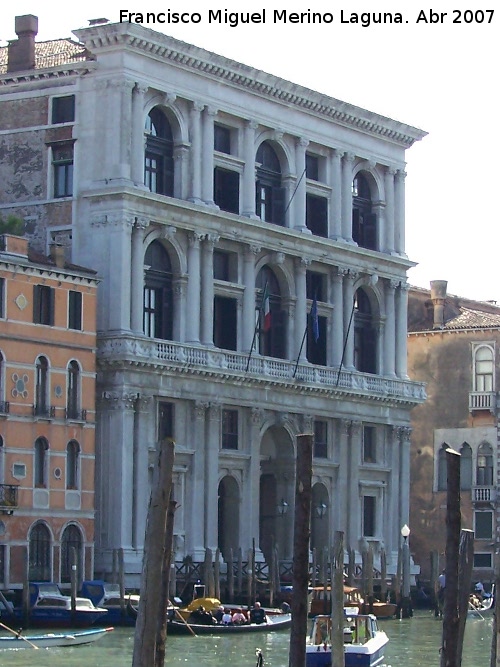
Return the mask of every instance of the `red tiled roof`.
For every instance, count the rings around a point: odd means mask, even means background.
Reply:
[[[456,330],[463,329],[500,327],[500,309],[498,314],[496,313],[484,312],[463,307],[461,307],[459,315],[448,321],[444,324],[444,329]]]
[[[87,51],[83,45],[71,39],[67,38],[35,43],[35,69],[40,69],[51,68],[91,59]],[[7,74],[8,46],[0,48],[0,74]]]

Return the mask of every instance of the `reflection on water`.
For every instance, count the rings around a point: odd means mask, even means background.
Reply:
[[[262,648],[266,667],[288,667],[289,631],[232,636],[192,637],[168,637],[166,665],[177,667],[188,664],[204,667],[254,667],[256,663],[255,648]],[[0,657],[0,666],[5,667],[112,667],[132,667],[133,629],[119,628],[92,645],[82,647],[53,649],[2,651]],[[439,651],[442,623],[429,612],[418,612],[413,619],[382,621],[383,628],[391,638],[386,653],[386,665],[393,667],[419,667],[424,664],[428,667],[439,667],[440,661]],[[492,620],[468,619],[466,627],[462,667],[489,666],[492,628]]]

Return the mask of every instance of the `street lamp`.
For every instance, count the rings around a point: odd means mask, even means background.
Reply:
[[[408,539],[411,531],[406,523],[401,529],[401,534],[403,538],[402,553],[402,586],[401,609],[401,614],[402,618],[408,618],[413,615],[410,594],[410,553]]]
[[[286,514],[288,510],[288,504],[283,497],[279,503],[278,502],[277,510],[279,515],[282,516]]]
[[[328,507],[324,502],[320,501],[315,507],[316,515],[317,513],[318,518],[322,519],[325,515],[327,511]]]

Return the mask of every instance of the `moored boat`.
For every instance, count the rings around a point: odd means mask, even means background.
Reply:
[[[115,626],[131,626],[135,625],[140,596],[136,594],[127,594],[122,598],[120,592],[120,585],[102,580],[88,580],[83,582],[81,590],[81,594],[91,600],[95,606],[106,610],[106,614],[100,619],[100,623],[109,624]]]
[[[70,647],[92,643],[100,639],[113,630],[112,626],[107,628],[82,630],[77,632],[39,634],[29,634],[25,635],[13,631],[13,635],[0,636],[0,650],[5,649],[39,648]]]
[[[203,624],[193,623],[182,620],[179,618],[170,618],[167,624],[167,634],[177,635],[200,634],[207,634],[218,635],[248,633],[263,632],[268,632],[287,629],[291,624],[291,614],[284,614],[268,615],[266,621],[262,623],[222,624],[224,623]]]
[[[393,603],[381,601],[375,599],[370,604],[363,599],[360,589],[344,585],[344,607],[356,607],[360,613],[371,613],[377,618],[382,619],[391,618],[395,616],[397,609],[397,605]],[[309,615],[313,617],[319,614],[327,614],[331,613],[331,588],[329,587],[315,587],[310,590],[310,610]]]
[[[383,663],[385,648],[389,640],[387,634],[379,629],[376,617],[371,614],[358,614],[356,608],[345,608],[344,613],[344,626],[343,630],[345,667],[375,667]],[[312,630],[306,646],[306,667],[331,667],[332,662],[331,647],[331,617],[326,615],[320,615],[313,619]]]
[[[484,598],[480,600],[475,596],[470,596],[469,601],[469,607],[467,613],[467,618],[483,618],[492,614],[495,607],[493,594],[488,598]]]

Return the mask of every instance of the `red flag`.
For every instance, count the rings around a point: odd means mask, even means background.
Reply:
[[[268,284],[266,283],[263,294],[262,299],[262,306],[261,306],[263,313],[263,331],[266,332],[271,328],[271,315],[269,295]]]

